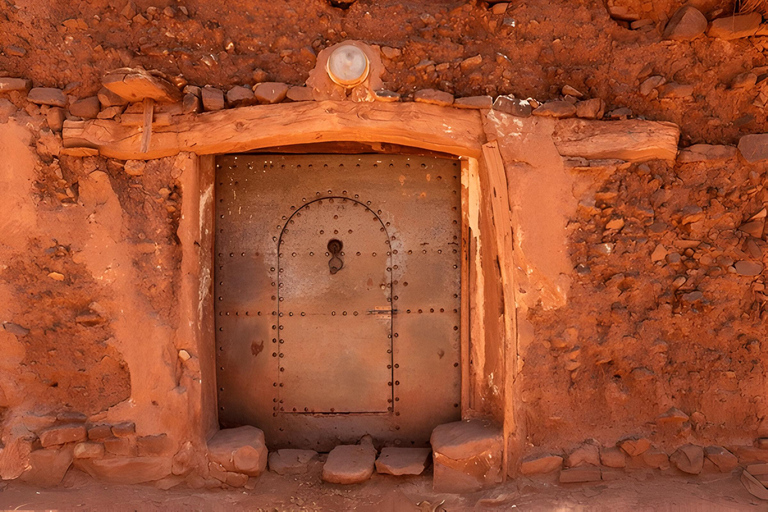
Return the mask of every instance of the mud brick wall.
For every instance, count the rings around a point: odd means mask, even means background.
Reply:
[[[186,169],[183,156],[140,162],[74,155],[62,146],[62,122],[93,118],[116,119],[142,111],[103,92],[103,74],[121,66],[158,70],[185,93],[184,112],[311,98],[302,87],[322,49],[351,38],[380,47],[386,97],[448,105],[472,96],[471,105],[512,117],[638,119],[675,122],[682,130],[677,161],[622,162],[557,157],[556,173],[521,165],[538,157],[504,153],[513,211],[525,205],[516,271],[520,371],[514,388],[526,457],[551,453],[560,458],[581,445],[611,447],[629,437],[648,439],[664,457],[684,444],[727,446],[744,462],[768,459],[758,439],[768,435],[765,389],[767,354],[766,140],[743,137],[768,131],[765,108],[768,103],[768,32],[760,15],[746,14],[739,32],[715,20],[733,14],[733,1],[703,0],[694,3],[701,18],[675,18],[682,1],[426,2],[358,1],[345,11],[321,1],[233,3],[155,1],[5,2],[0,11],[0,321],[0,477],[57,483],[64,472],[34,473],[36,467],[68,468],[73,458],[87,461],[119,457],[133,465],[102,467],[99,474],[150,475],[154,480],[205,472],[190,445],[190,428],[175,418],[189,416],[188,385],[199,376],[199,362],[179,342],[180,212],[185,200],[179,182]],[[152,382],[134,378],[134,369],[151,367],[160,378]],[[280,94],[269,96],[257,86],[276,81]],[[537,226],[557,236],[536,239]]]

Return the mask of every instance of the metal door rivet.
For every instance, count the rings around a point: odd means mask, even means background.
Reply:
[[[358,312],[356,311],[354,311],[353,314],[354,316],[358,316]]]
[[[391,365],[387,365],[387,369],[391,369],[393,367]]]
[[[438,252],[438,254],[442,254],[442,250],[440,249],[436,252]]]
[[[394,333],[394,337],[398,337],[400,335],[398,333]]]
[[[293,313],[291,312],[289,312],[289,316],[292,317],[293,315]]]
[[[360,252],[356,252],[356,255],[359,256],[362,254]]]
[[[457,362],[456,363],[455,362],[453,366],[455,367],[458,367],[459,365],[459,363]]]
[[[392,386],[392,382],[388,382],[388,386],[392,387],[390,386]]]
[[[284,339],[281,339],[280,338],[279,343],[282,344],[284,343]]]
[[[280,372],[284,372],[284,368],[280,368],[279,370]]]
[[[410,311],[412,310],[408,309],[405,311],[409,314],[412,312]]]
[[[344,311],[342,313],[343,316],[345,316],[348,314],[346,313],[348,312]]]
[[[302,317],[305,316],[305,312],[301,312],[301,315]]]
[[[375,257],[376,255],[375,251],[374,253],[373,251],[372,256]]]
[[[281,353],[279,355],[280,358],[282,358],[285,356],[283,355],[285,354]]]
[[[332,316],[334,316],[337,314],[335,313],[337,312],[333,311],[331,313]]]
[[[454,326],[453,328],[455,331],[459,329],[459,327],[458,326]]]
[[[398,296],[394,296],[394,300],[398,300],[400,298]]]
[[[396,380],[395,383],[395,385],[400,385],[400,384],[399,380]]]
[[[355,194],[354,196],[356,199],[359,198],[359,194]]]
[[[277,353],[275,352],[273,352],[272,356],[275,357],[277,357]]]

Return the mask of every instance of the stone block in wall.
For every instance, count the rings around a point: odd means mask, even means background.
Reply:
[[[626,439],[619,441],[618,445],[628,456],[635,457],[641,455],[651,447],[651,443],[648,439],[644,438],[638,438],[636,439]]]
[[[171,441],[165,433],[161,434],[136,437],[136,444],[139,457],[140,456],[146,456],[161,455],[171,450]]]
[[[563,462],[563,457],[549,454],[547,455],[536,456],[528,458],[522,462],[520,470],[522,474],[526,475],[550,473],[554,471],[562,468]]]
[[[571,452],[567,457],[566,464],[569,467],[574,467],[586,465],[598,466],[600,463],[600,455],[598,446],[590,443],[584,443]]]
[[[62,480],[73,461],[73,449],[70,445],[55,449],[43,449],[32,451],[29,455],[29,468],[18,478],[22,481],[36,486],[45,487],[50,487],[58,485]]]
[[[82,442],[75,445],[73,453],[75,459],[86,458],[102,458],[105,453],[105,448],[102,443],[92,442]]]
[[[726,449],[720,446],[707,446],[704,450],[706,458],[713,462],[716,467],[722,472],[728,472],[734,469],[738,466],[738,460],[736,456]]]
[[[257,85],[253,88],[255,99],[259,102],[265,104],[272,104],[281,102],[286,96],[289,89],[288,85],[280,82],[265,82]]]
[[[171,459],[167,457],[117,457],[101,459],[76,459],[75,467],[97,479],[110,483],[131,485],[159,480],[171,475]]]
[[[86,119],[93,119],[97,117],[100,111],[100,103],[97,96],[92,96],[86,98],[80,99],[74,102],[70,105],[70,113],[74,116],[80,117]]]
[[[112,433],[110,425],[95,425],[88,428],[88,439],[97,441],[105,439],[112,437]]]
[[[43,447],[48,447],[86,440],[87,434],[85,426],[81,424],[66,424],[64,425],[56,426],[46,430],[39,434],[40,442]]]
[[[560,472],[559,481],[562,483],[582,483],[599,481],[602,479],[601,470],[599,467],[591,466],[581,466],[573,468],[564,469]]]
[[[124,437],[132,435],[135,433],[135,423],[131,422],[122,422],[112,426],[111,429],[114,436],[119,437]]]
[[[127,438],[118,438],[115,437],[106,439],[103,441],[106,451],[111,454],[121,456],[135,456],[137,452],[136,446]]]
[[[650,448],[642,454],[643,462],[650,467],[657,469],[668,469],[670,466],[668,455],[663,451],[657,448],[654,447]]]
[[[6,92],[17,91],[29,91],[32,84],[31,80],[27,79],[7,77],[0,77],[0,93]]]
[[[704,460],[704,451],[702,447],[688,444],[677,449],[670,458],[670,461],[680,470],[686,473],[693,474],[698,474],[702,471]]]
[[[473,492],[500,482],[502,475],[503,438],[500,428],[481,420],[469,420],[440,425],[433,430],[430,440],[433,451],[433,462],[434,466],[433,489],[439,492],[447,492],[462,493]]]
[[[236,428],[219,430],[208,442],[208,457],[210,461],[221,465],[224,470],[231,472],[238,472],[253,476],[258,476],[266,470],[268,455],[263,432],[259,429],[251,426],[244,426]]]
[[[622,468],[626,466],[626,455],[622,450],[616,447],[610,447],[608,448],[604,448],[600,450],[600,460],[603,466],[613,468]]]
[[[61,107],[65,107],[67,103],[67,99],[63,92],[59,89],[42,87],[38,87],[30,90],[27,97],[30,102],[40,105],[47,105]]]

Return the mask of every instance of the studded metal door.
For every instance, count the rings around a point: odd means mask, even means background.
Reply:
[[[426,445],[433,427],[460,417],[460,175],[457,161],[432,157],[369,155],[229,155],[217,158],[215,283],[216,307],[217,380],[220,424],[225,427],[252,424],[264,430],[269,447],[299,447],[326,450],[370,433],[378,442],[393,445]]]
[[[279,239],[278,268],[278,352],[279,364],[278,385],[279,413],[385,413],[391,408],[392,352],[391,336],[392,316],[390,304],[391,280],[389,241],[384,224],[375,212],[359,201],[341,196],[316,199],[298,208],[287,221]]]

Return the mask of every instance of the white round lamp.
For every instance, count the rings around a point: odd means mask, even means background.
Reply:
[[[360,84],[368,77],[369,71],[369,62],[367,57],[361,49],[351,44],[347,44],[339,47],[333,51],[328,60],[327,65],[327,72],[332,81],[339,85],[349,88]]]

